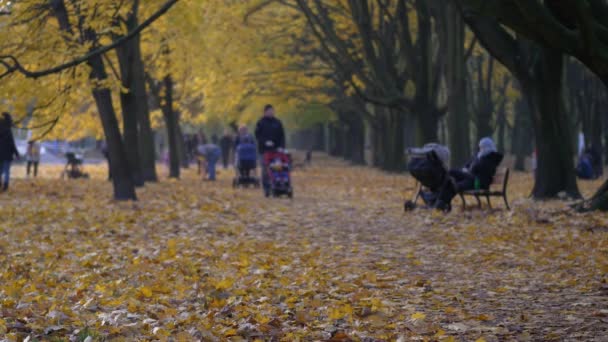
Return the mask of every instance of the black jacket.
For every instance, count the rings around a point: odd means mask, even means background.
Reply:
[[[503,154],[496,152],[492,152],[480,158],[475,158],[472,162],[469,168],[471,172],[479,181],[481,189],[487,189],[491,184],[497,168],[503,160]]]
[[[220,140],[219,144],[223,154],[228,154],[233,144],[233,140],[231,136],[227,135],[224,135]]]
[[[0,127],[0,161],[12,161],[14,156],[19,156],[11,129],[6,127]]]
[[[258,149],[261,154],[267,151],[285,147],[285,138],[283,126],[280,120],[274,117],[262,117],[257,123],[255,131],[255,136],[258,143]],[[274,145],[273,147],[266,146],[266,141],[272,141]]]

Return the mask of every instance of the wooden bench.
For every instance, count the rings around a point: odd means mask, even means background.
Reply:
[[[492,208],[490,197],[502,197],[507,209],[510,210],[510,208],[507,197],[507,189],[510,171],[507,167],[498,171],[494,177],[492,183],[488,189],[472,190],[464,191],[459,194],[462,201],[463,206],[463,210],[466,209],[466,205],[465,196],[471,196],[475,197],[478,203],[478,207],[481,208],[482,204],[481,203],[480,197],[485,197],[487,201],[488,206]],[[492,189],[502,186],[502,189],[498,190]]]

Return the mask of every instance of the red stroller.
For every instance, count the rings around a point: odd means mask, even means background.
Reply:
[[[266,197],[272,196],[277,197],[285,195],[292,199],[293,195],[293,189],[292,189],[290,173],[291,169],[291,155],[283,151],[270,151],[263,154],[264,161],[266,177],[267,184],[265,184],[265,193]]]

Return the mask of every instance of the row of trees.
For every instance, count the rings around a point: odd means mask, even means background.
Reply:
[[[289,21],[281,18],[282,8],[276,9],[266,15],[244,21],[251,4],[222,0],[204,1],[153,0],[142,2],[138,0],[113,1],[109,0],[80,1],[76,0],[27,0],[6,4],[0,18],[0,29],[6,38],[0,45],[0,77],[3,87],[10,96],[2,104],[16,114],[20,127],[34,129],[41,137],[74,138],[95,135],[107,142],[115,200],[136,199],[136,188],[158,180],[153,129],[162,127],[166,129],[170,160],[170,177],[179,177],[180,165],[184,165],[183,124],[199,125],[216,116],[227,122],[242,119],[235,114],[247,112],[259,115],[262,101],[269,101],[305,86],[318,89],[320,79],[300,73],[295,83],[288,75],[274,75],[276,71],[288,70],[298,60],[297,56],[286,58],[290,45],[282,44],[277,36],[287,34],[297,36],[298,26],[287,29]],[[263,85],[257,81],[264,75],[273,81]],[[311,97],[303,96],[300,101],[311,101]],[[293,105],[286,102],[278,106]]]
[[[179,177],[179,145],[184,122],[197,126],[211,120],[252,122],[263,102],[275,102],[292,127],[328,122],[332,146],[355,163],[363,163],[367,128],[371,131],[374,166],[395,172],[404,169],[404,146],[436,141],[446,142],[452,149],[452,164],[458,165],[470,158],[472,144],[482,136],[494,135],[503,150],[509,145],[520,169],[525,156],[535,149],[537,157],[536,181],[533,191],[534,198],[552,198],[563,192],[579,198],[573,160],[575,155],[573,127],[580,125],[591,143],[601,147],[605,133],[602,109],[606,105],[607,5],[601,0],[562,1],[440,0],[323,0],[181,1],[175,0],[125,1],[30,0],[15,2],[3,11],[1,29],[7,38],[0,46],[1,85],[13,96],[6,105],[32,120],[29,125],[58,135],[103,133],[109,147],[116,199],[134,199],[135,187],[156,179],[152,130],[164,126],[168,134],[172,176]],[[608,183],[583,207],[608,209]],[[100,120],[91,120],[91,113],[98,113]]]
[[[532,195],[539,199],[556,197],[563,192],[574,198],[580,197],[574,167],[576,126],[582,127],[588,142],[601,149],[606,118],[601,115],[606,99],[606,24],[608,5],[602,1],[587,0],[572,2],[558,0],[541,2],[534,0],[503,1],[447,0],[343,1],[339,2],[295,0],[287,3],[306,17],[310,31],[318,43],[317,57],[330,68],[339,88],[335,110],[339,113],[337,126],[348,132],[334,135],[354,137],[358,132],[351,128],[353,117],[367,121],[373,132],[374,164],[386,170],[403,170],[403,143],[408,140],[404,132],[415,132],[415,145],[436,141],[445,141],[452,149],[452,164],[458,165],[470,158],[472,139],[493,134],[504,150],[508,136],[516,157],[516,167],[522,168],[524,157],[535,149],[537,158],[536,179]],[[600,208],[605,200],[605,185],[591,201],[590,208]]]

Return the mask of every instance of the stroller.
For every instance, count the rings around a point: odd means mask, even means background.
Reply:
[[[419,185],[413,200],[407,200],[404,204],[404,209],[407,211],[415,209],[418,199],[421,198],[427,207],[433,208],[450,180],[447,167],[450,153],[448,148],[442,145],[432,143],[424,145],[422,148],[414,148],[408,149],[407,153],[410,158],[408,165],[409,172],[417,180]],[[448,206],[444,209],[448,211],[452,209]]]
[[[70,152],[65,154],[67,161],[65,167],[61,174],[61,178],[63,179],[67,177],[68,179],[89,178],[89,174],[84,172],[83,167],[84,162],[82,158],[77,157],[76,153]]]
[[[260,188],[260,180],[255,175],[257,159],[256,146],[253,141],[253,139],[242,141],[236,148],[236,164],[235,169],[237,174],[233,181],[233,187],[236,188],[240,186],[247,187],[251,185],[257,188]]]
[[[291,157],[289,153],[280,150],[278,151],[271,151],[264,153],[264,164],[266,169],[262,171],[267,173],[269,183],[269,187],[265,192],[266,197],[272,196],[277,197],[285,195],[292,199],[293,195],[293,192],[290,175],[291,167]]]

